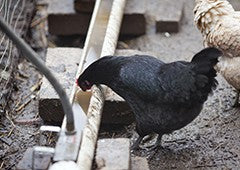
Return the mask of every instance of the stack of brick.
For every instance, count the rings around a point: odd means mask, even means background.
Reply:
[[[95,0],[55,0],[49,1],[48,14],[48,21],[49,33],[53,35],[81,35],[86,36],[88,28],[93,10],[95,2]],[[145,34],[146,30],[146,22],[144,14],[145,14],[145,0],[141,1],[135,0],[128,0],[126,6],[125,11],[120,32],[120,37],[134,37],[139,36]]]

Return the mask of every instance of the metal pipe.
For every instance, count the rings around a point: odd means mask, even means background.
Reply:
[[[67,123],[66,127],[67,131],[66,132],[67,134],[71,134],[75,133],[74,119],[73,114],[72,107],[66,94],[66,93],[58,81],[51,72],[45,65],[36,52],[33,51],[24,41],[24,40],[17,36],[12,30],[4,21],[2,17],[0,17],[0,27],[3,32],[14,42],[19,50],[21,50],[26,58],[33,63],[42,74],[45,75],[48,80],[52,85],[56,91],[60,98],[63,108],[65,114],[67,118]]]

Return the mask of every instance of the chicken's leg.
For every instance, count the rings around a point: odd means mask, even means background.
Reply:
[[[157,140],[154,145],[150,148],[150,151],[154,151],[154,152],[150,154],[148,158],[150,159],[148,160],[152,160],[152,158],[156,156],[154,155],[159,152],[157,151],[162,148],[161,143],[162,135],[159,134]]]
[[[150,134],[148,135],[144,138],[143,138],[142,142],[144,143],[148,142],[154,138],[155,138],[157,134],[153,133],[155,134]]]
[[[157,138],[157,140],[154,145],[150,148],[150,151],[155,150],[161,148],[162,148],[161,143],[162,135],[159,134]]]
[[[144,136],[139,136],[136,141],[135,141],[131,147],[131,150],[135,150],[140,149],[139,145],[141,142]]]
[[[239,101],[239,97],[240,91],[237,91],[236,97],[233,107],[239,107],[240,105]]]

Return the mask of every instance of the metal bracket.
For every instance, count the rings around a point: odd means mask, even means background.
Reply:
[[[35,167],[35,163],[38,155],[42,156],[38,159],[40,159],[47,156],[53,157],[54,162],[57,161],[76,161],[80,146],[82,133],[82,129],[83,129],[86,123],[87,118],[85,113],[77,102],[73,104],[74,120],[74,124],[78,125],[75,130],[77,132],[73,134],[68,134],[66,128],[65,129],[66,121],[64,121],[63,128],[61,129],[60,127],[56,126],[47,126],[45,125],[40,127],[40,135],[39,144],[40,146],[36,146],[33,148],[32,157],[32,169],[36,168]],[[41,146],[43,143],[42,137],[44,132],[53,132],[58,134],[59,138],[57,143],[55,149],[50,147]]]
[[[48,156],[52,158],[54,154],[55,150],[55,149],[51,147],[41,146],[42,145],[43,145],[42,139],[43,133],[44,132],[52,132],[59,133],[61,129],[60,127],[56,126],[47,126],[43,125],[45,126],[41,126],[39,130],[40,131],[40,135],[39,144],[40,146],[37,146],[33,147],[32,156],[32,169],[35,169],[35,162],[37,158],[35,157],[38,155],[42,156],[41,157],[40,159],[43,159],[43,157],[47,157]],[[48,157],[47,160],[49,159]]]
[[[36,156],[39,155],[41,156],[41,158],[48,156],[50,156],[52,158],[54,154],[55,150],[54,148],[42,146],[36,146],[33,148],[32,157],[32,169],[34,170],[35,168],[35,164]]]
[[[87,119],[85,112],[82,110],[81,106],[77,103],[73,103],[73,107],[74,121],[75,125],[78,125],[75,128],[76,133],[70,135],[66,133],[66,122],[64,119],[63,126],[59,135],[59,139],[58,140],[55,148],[55,152],[53,160],[54,162],[57,161],[76,161],[79,152],[82,136],[82,131],[86,123]]]

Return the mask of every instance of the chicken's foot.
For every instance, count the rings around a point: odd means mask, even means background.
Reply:
[[[157,152],[158,154],[159,149],[160,149],[164,148],[161,146],[161,143],[162,135],[158,135],[157,141],[155,143],[149,150],[150,151],[155,151],[151,154],[150,154],[148,158],[149,158],[150,161],[153,157],[154,157]]]
[[[236,97],[233,107],[240,107],[239,99],[240,91],[237,91]]]
[[[141,148],[139,146],[144,136],[139,136],[136,141],[135,141],[131,147],[131,150],[137,150]]]
[[[149,151],[152,151],[157,149],[158,150],[160,148],[162,148],[161,143],[162,135],[158,135],[157,140],[154,145],[150,147]]]
[[[142,142],[144,143],[148,142],[156,137],[157,134],[151,134],[147,135],[147,136],[143,138]]]

